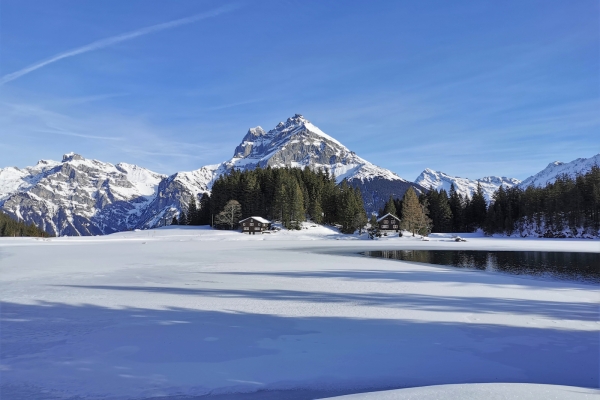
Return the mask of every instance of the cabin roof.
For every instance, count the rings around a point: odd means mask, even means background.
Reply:
[[[256,220],[259,222],[263,223],[267,223],[268,224],[272,222],[264,218],[256,216],[252,216],[239,221],[239,222],[243,222],[247,220],[252,219]]]
[[[388,213],[386,214],[378,219],[377,218],[377,222],[379,222],[385,218],[389,216],[399,221],[399,218],[390,213]]]

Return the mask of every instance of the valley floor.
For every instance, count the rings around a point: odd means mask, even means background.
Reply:
[[[599,308],[600,293],[597,285],[523,277],[364,257],[356,253],[362,250],[415,249],[537,250],[600,252],[599,240],[468,238],[468,242],[456,243],[443,235],[433,236],[428,243],[409,237],[389,237],[374,241],[339,234],[329,228],[308,226],[302,231],[249,236],[234,232],[187,227],[120,233],[102,237],[35,239],[31,238],[0,238],[0,352],[0,383],[2,399],[137,399],[161,396],[171,399],[197,398],[224,399],[305,399],[379,390],[448,384],[513,382],[598,388],[600,383]]]

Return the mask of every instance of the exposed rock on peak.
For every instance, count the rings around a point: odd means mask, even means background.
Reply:
[[[65,154],[64,153],[62,160],[63,163],[71,161],[80,160],[84,160],[84,158],[80,155],[73,152]]]
[[[43,160],[34,167],[28,167],[22,170],[14,169],[0,170],[0,206],[5,212],[29,223],[33,223],[50,233],[61,235],[91,235],[111,233],[132,228],[136,225],[141,214],[156,195],[157,186],[164,176],[134,165],[126,164],[114,165],[95,160],[87,160],[75,153],[64,154],[62,162]]]

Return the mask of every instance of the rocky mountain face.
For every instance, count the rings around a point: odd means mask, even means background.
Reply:
[[[432,188],[439,190],[443,189],[449,192],[453,183],[456,191],[464,197],[471,198],[476,189],[479,182],[483,190],[485,198],[489,202],[494,192],[501,186],[508,188],[518,185],[521,181],[514,178],[491,176],[478,179],[472,179],[456,177],[448,175],[442,172],[429,169],[425,169],[414,182],[428,189]]]
[[[593,166],[600,166],[600,153],[590,158],[579,158],[568,163],[557,161],[551,163],[543,170],[521,182],[519,186],[524,189],[530,186],[543,187],[550,183],[554,183],[557,177],[564,174],[572,178],[575,178],[577,174],[584,174],[590,171]]]
[[[41,160],[36,166],[23,169],[10,167],[0,170],[0,208],[5,212],[29,223],[33,223],[50,233],[62,235],[95,235],[106,234],[128,229],[136,225],[143,212],[156,196],[158,184],[167,177],[137,166],[123,163],[115,165],[94,160],[87,160],[79,155],[71,153],[65,155],[61,162]]]

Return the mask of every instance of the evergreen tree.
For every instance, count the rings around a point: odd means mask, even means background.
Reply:
[[[21,220],[17,220],[1,211],[0,212],[0,237],[4,236],[9,237],[51,237],[52,235],[39,228],[33,224],[27,224]]]
[[[196,197],[193,193],[188,204],[188,225],[199,225],[199,215],[195,198]]]
[[[401,213],[402,211],[402,199],[396,198],[398,199],[394,199],[394,203],[396,211],[396,215],[400,220],[402,217]]]
[[[470,203],[471,211],[471,222],[474,228],[483,228],[486,219],[487,207],[487,203],[484,196],[483,190],[479,182],[478,182],[476,191],[473,195]]]
[[[174,216],[172,220],[170,225],[178,225],[178,221],[176,216]]]
[[[397,216],[397,212],[393,198],[391,195],[388,201],[385,205],[383,210],[383,214],[382,215],[390,214],[396,216]]]
[[[428,212],[428,203],[425,197],[421,203],[420,201],[420,211],[417,215],[415,219],[415,228],[418,233],[423,236],[428,236],[431,231],[432,227],[432,221],[430,217],[429,219]],[[414,230],[413,235],[414,237]]]
[[[411,186],[405,193],[403,199],[403,204],[401,225],[401,229],[409,231],[415,236],[423,221],[423,209],[413,188]]]
[[[188,219],[186,213],[182,210],[179,215],[179,221],[178,225],[187,225],[188,223]]]
[[[370,239],[374,239],[380,237],[381,237],[381,233],[379,230],[379,226],[377,221],[377,217],[373,214],[371,214],[371,216],[369,220],[369,227],[367,230]]]
[[[432,221],[432,232],[448,232],[452,231],[452,227],[453,217],[447,193],[443,189],[439,192],[435,189],[431,188],[429,192],[424,197],[427,202],[429,215]]]
[[[210,201],[211,201],[210,197],[207,193],[203,193],[199,203],[198,218],[198,225],[210,225],[212,221],[211,222],[211,218]]]
[[[289,213],[289,217],[285,219],[289,221],[289,225],[285,228],[292,229],[301,229],[301,224],[305,219],[304,201],[304,197],[299,185],[297,182],[290,182],[289,190],[287,191],[288,195],[288,199],[287,210]]]
[[[449,197],[449,205],[452,216],[451,231],[454,232],[462,232],[464,229],[464,202],[462,196],[457,192],[453,183],[452,183],[450,188]]]

